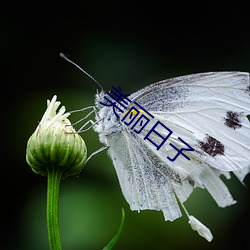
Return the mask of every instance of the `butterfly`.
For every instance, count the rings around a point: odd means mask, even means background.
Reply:
[[[189,217],[191,226],[202,236],[210,241],[212,236],[208,228],[202,224],[187,212],[183,204],[196,187],[205,188],[221,208],[236,203],[220,176],[223,175],[230,179],[231,172],[242,182],[246,175],[250,170],[250,123],[247,117],[250,112],[250,93],[249,74],[242,72],[208,72],[188,75],[169,79],[154,83],[139,90],[129,96],[130,101],[126,110],[119,116],[107,101],[104,91],[98,92],[95,97],[96,115],[96,122],[93,128],[99,135],[100,142],[106,146],[116,171],[123,194],[131,209],[138,211],[148,209],[162,211],[166,220],[174,221],[182,215],[179,204],[181,204]],[[139,134],[139,123],[137,123],[137,130],[126,125],[124,120],[130,112],[130,120],[135,116],[135,112],[129,111],[135,103],[144,109],[136,109],[141,115],[145,114],[145,110],[154,117],[153,122],[160,122],[161,126],[151,134],[151,142],[144,139],[150,131],[150,126],[144,126]],[[174,158],[179,149],[188,146],[194,150],[186,150],[185,154],[179,155],[174,161],[168,160]],[[161,144],[163,138],[168,138],[158,150],[155,146]],[[169,137],[166,128],[173,132]],[[147,125],[151,124],[151,128],[153,124],[151,120]],[[124,101],[128,95],[124,95]]]
[[[62,54],[60,56],[70,62],[95,81],[102,89],[95,95],[95,107],[83,120],[94,112],[96,121],[89,120],[80,130],[90,122],[93,128],[99,135],[99,140],[105,146],[90,155],[86,162],[94,155],[106,148],[116,170],[122,192],[131,209],[139,211],[148,209],[162,211],[166,221],[173,221],[182,216],[180,205],[188,217],[191,228],[207,240],[211,241],[213,237],[209,229],[193,216],[189,214],[183,203],[187,200],[195,188],[199,187],[208,191],[219,207],[226,207],[236,202],[225,184],[220,177],[224,175],[228,180],[233,173],[242,183],[245,177],[250,171],[250,87],[249,74],[244,72],[215,72],[199,73],[172,78],[154,83],[143,88],[130,95],[122,94],[119,87],[117,94],[113,91],[106,93],[100,84],[94,78]]]

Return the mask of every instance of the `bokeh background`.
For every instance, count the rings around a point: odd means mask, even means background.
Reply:
[[[97,85],[88,77],[59,57],[59,53],[63,52],[97,79],[107,91],[113,86],[121,86],[123,92],[129,94],[148,84],[171,77],[198,72],[228,70],[250,71],[249,21],[248,6],[234,2],[219,6],[218,1],[192,3],[146,1],[142,2],[130,1],[81,1],[44,1],[38,2],[13,1],[1,3],[1,58],[1,128],[2,137],[1,208],[1,249],[47,250],[48,246],[46,226],[46,178],[33,173],[25,161],[26,142],[35,129],[46,107],[46,100],[56,94],[68,111],[93,105]],[[186,215],[173,222],[165,222],[161,212],[153,211],[132,212],[122,196],[114,168],[104,151],[89,161],[79,177],[70,177],[62,181],[60,193],[60,225],[63,250],[102,249],[113,235],[120,221],[122,206],[126,213],[125,224],[121,235],[114,249],[225,249],[234,244],[239,249],[248,249],[249,229],[249,196],[250,176],[245,179],[246,188],[234,178],[225,181],[238,202],[233,206],[223,209],[218,207],[205,190],[196,190],[186,203],[187,209],[211,229],[214,239],[210,244],[189,228]],[[89,154],[102,146],[94,132],[88,131],[82,135],[87,145]],[[85,114],[74,114],[70,120],[76,121]]]

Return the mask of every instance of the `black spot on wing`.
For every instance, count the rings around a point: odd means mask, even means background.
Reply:
[[[241,126],[241,121],[242,113],[230,111],[227,111],[226,117],[224,119],[224,124],[228,127],[233,129],[237,129],[241,127],[242,125]]]
[[[217,155],[224,155],[224,150],[225,152],[224,146],[221,142],[212,137],[208,135],[207,136],[205,140],[206,141],[200,141],[199,144],[200,148],[205,152],[211,156],[214,157]]]

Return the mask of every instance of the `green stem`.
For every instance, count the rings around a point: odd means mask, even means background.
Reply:
[[[59,205],[58,207],[59,199],[59,194],[60,182],[62,173],[61,169],[57,167],[52,167],[54,168],[48,168],[48,173],[47,194],[47,222],[48,236],[50,248],[50,250],[61,250],[60,234],[59,229],[59,210],[58,212]]]

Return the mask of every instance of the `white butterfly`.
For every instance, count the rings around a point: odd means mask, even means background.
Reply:
[[[230,179],[230,172],[234,173],[242,183],[246,174],[250,172],[250,123],[247,117],[250,113],[250,95],[249,74],[240,72],[211,72],[178,77],[161,81],[150,85],[130,95],[129,98],[132,102],[128,106],[126,111],[118,118],[112,107],[101,105],[106,103],[104,90],[96,94],[96,122],[93,127],[98,134],[101,142],[108,147],[108,152],[114,165],[124,197],[130,205],[131,210],[161,210],[166,220],[173,221],[182,215],[178,203],[182,205],[189,218],[189,222],[192,228],[209,241],[213,239],[209,229],[188,213],[183,204],[190,195],[195,187],[206,188],[220,208],[236,203],[227,187],[220,178],[221,174]],[[138,134],[122,121],[128,113],[134,103],[138,104],[155,117]],[[145,140],[145,136],[149,133],[151,125],[158,120],[173,132],[159,150],[149,140]],[[178,152],[170,143],[178,149],[187,148],[180,138],[195,150],[193,151],[185,151],[186,158],[182,153],[174,161],[168,160],[174,158]],[[151,139],[156,144],[160,144],[162,139],[156,134],[152,132]],[[162,136],[167,136],[165,128],[159,126],[158,131]],[[130,112],[130,119],[134,116],[136,112]],[[140,110],[141,115],[146,112]]]
[[[249,74],[242,72],[212,72],[195,74],[164,80],[150,85],[130,95],[128,104],[125,111],[118,115],[116,111],[122,108],[122,102],[127,101],[127,97],[123,94],[124,100],[120,99],[119,105],[107,99],[101,85],[89,74],[61,53],[61,57],[74,65],[91,78],[101,87],[101,92],[96,94],[95,107],[88,107],[80,110],[93,109],[90,113],[78,122],[88,118],[94,111],[96,115],[96,122],[90,120],[81,127],[79,132],[90,129],[82,129],[91,122],[93,128],[99,135],[99,139],[105,146],[90,155],[86,162],[95,154],[107,148],[116,170],[123,194],[130,206],[131,210],[161,210],[166,220],[173,221],[182,215],[178,203],[182,206],[188,217],[192,229],[197,231],[204,238],[210,241],[214,238],[209,229],[193,216],[188,213],[183,203],[188,199],[194,188],[198,187],[207,189],[220,208],[236,203],[220,176],[223,175],[229,179],[232,172],[243,184],[244,177],[250,172],[250,89]],[[127,126],[137,117],[138,113],[140,117],[131,127]],[[159,123],[158,130],[151,130]],[[153,118],[147,121],[145,114]],[[134,103],[139,109],[133,109]],[[124,119],[129,116],[130,122]],[[144,115],[144,121],[140,118]]]

